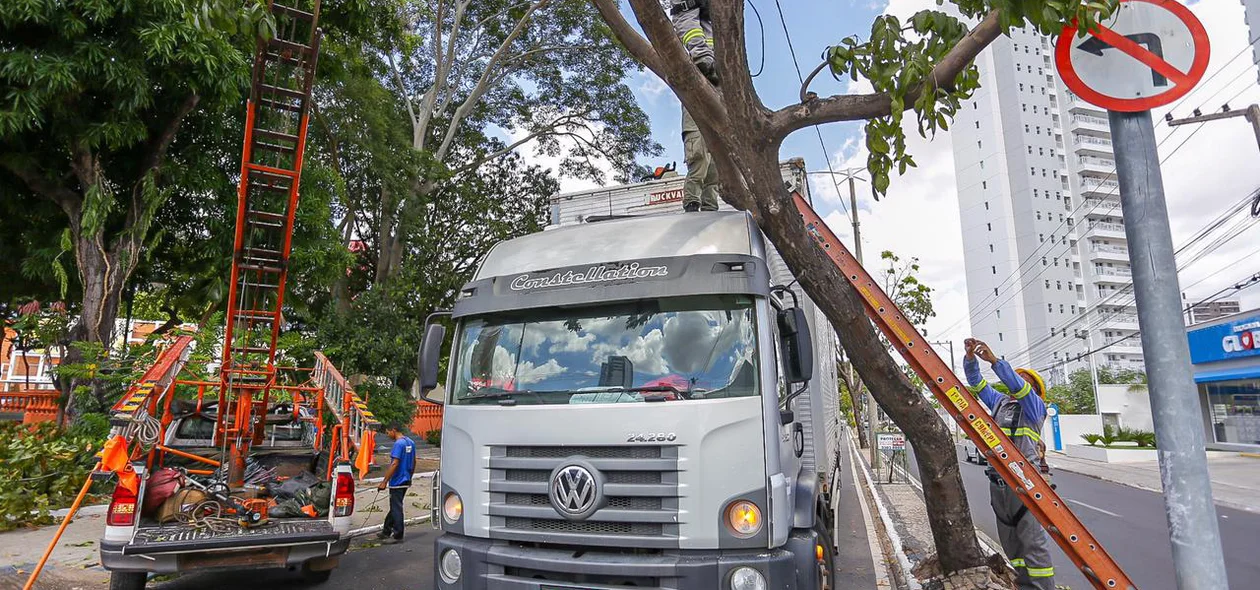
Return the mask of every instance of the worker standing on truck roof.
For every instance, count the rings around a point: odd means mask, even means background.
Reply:
[[[683,208],[686,212],[719,210],[717,193],[718,177],[715,163],[695,122],[684,106],[682,112],[682,135],[687,172],[684,188]],[[709,15],[709,0],[672,0],[671,15],[675,31],[685,47],[693,62],[704,76],[716,87],[719,83],[713,53],[713,42],[712,27]]]
[[[1023,455],[1029,468],[1035,468],[1040,461],[1040,434],[1046,418],[1045,385],[1039,374],[1031,369],[1013,369],[1007,361],[998,359],[985,342],[970,338],[965,340],[964,367],[970,390],[988,407],[995,421]],[[1017,573],[1018,587],[1022,590],[1054,590],[1054,573],[1051,561],[1049,536],[1034,517],[1030,516],[1015,490],[1011,489],[993,468],[989,467],[985,471],[990,480],[991,505],[994,510],[1001,544]],[[995,373],[1012,394],[1006,395],[998,392],[982,378],[977,357],[990,363]]]
[[[403,502],[414,474],[415,456],[415,443],[402,432],[403,426],[395,421],[386,426],[386,434],[394,441],[391,451],[391,462],[381,482],[378,486],[379,490],[389,489],[389,510],[378,537],[386,544],[402,542],[404,527]]]

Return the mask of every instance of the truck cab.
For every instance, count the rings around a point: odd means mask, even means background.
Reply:
[[[832,587],[832,493],[836,458],[834,401],[835,387],[820,387],[813,370],[821,362],[814,341],[816,313],[787,286],[791,277],[775,277],[765,241],[750,216],[742,212],[709,212],[616,219],[549,230],[497,244],[483,259],[471,282],[462,289],[451,315],[455,325],[447,372],[441,465],[434,489],[434,521],[444,531],[435,544],[437,589],[593,590],[614,587],[746,590]],[[443,328],[435,323],[428,327],[420,355],[421,390],[436,387]]]

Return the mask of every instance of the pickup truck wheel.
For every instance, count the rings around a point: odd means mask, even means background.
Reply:
[[[147,580],[147,573],[143,572],[111,572],[109,590],[144,590]]]
[[[309,583],[318,584],[329,581],[333,569],[317,570],[312,570],[309,563],[304,563],[301,569],[301,576],[304,581]]]

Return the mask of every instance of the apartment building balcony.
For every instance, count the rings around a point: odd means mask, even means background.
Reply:
[[[1091,244],[1089,251],[1090,253],[1090,260],[1128,262],[1129,258],[1129,251],[1126,247],[1106,244]]]
[[[1083,196],[1087,197],[1104,198],[1118,195],[1119,187],[1118,181],[1114,180],[1098,180],[1086,178],[1080,184],[1080,189]],[[1118,205],[1119,200],[1115,199]]]
[[[1077,170],[1081,173],[1093,173],[1103,175],[1110,175],[1114,173],[1115,169],[1115,160],[1108,158],[1102,158],[1090,156],[1079,156],[1077,160]]]
[[[1138,317],[1136,313],[1118,313],[1109,315],[1102,318],[1100,327],[1104,329],[1137,331],[1139,327]]]
[[[1074,133],[1073,138],[1074,151],[1079,155],[1109,156],[1113,155],[1112,142],[1110,139]]]
[[[1071,126],[1074,131],[1080,131],[1089,133],[1091,135],[1104,135],[1109,137],[1110,133],[1110,126],[1109,121],[1106,117],[1101,117],[1085,114],[1075,113],[1070,116]]]
[[[1140,337],[1113,337],[1104,339],[1104,345],[1108,345],[1106,352],[1114,354],[1142,354],[1142,350]]]
[[[1123,214],[1120,198],[1114,197],[1109,198],[1087,197],[1084,201],[1084,214],[1100,216],[1119,215]]]
[[[1100,237],[1120,239],[1126,239],[1123,225],[1118,223],[1096,222],[1090,222],[1085,233],[1085,237]]]
[[[1104,267],[1100,269],[1094,269],[1095,282],[1126,285],[1132,283],[1132,272],[1129,268],[1111,267]]]

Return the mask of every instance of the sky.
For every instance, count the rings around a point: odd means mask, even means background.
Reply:
[[[1227,99],[1235,109],[1260,101],[1260,87],[1248,42],[1256,33],[1248,33],[1240,0],[1185,1],[1207,29],[1213,49],[1205,80],[1180,102],[1154,111],[1157,138],[1169,137],[1159,147],[1175,246],[1260,185],[1260,148],[1250,126],[1241,118],[1169,129],[1162,122],[1170,107],[1178,117],[1188,116],[1195,107],[1214,113]],[[881,250],[892,250],[904,259],[918,258],[922,268],[919,279],[934,289],[935,316],[925,326],[929,340],[952,340],[959,355],[969,327],[960,225],[951,141],[948,131],[926,140],[910,130],[909,150],[920,166],[893,180],[887,196],[873,202],[868,184],[859,182],[858,195],[864,253],[873,261]],[[867,36],[872,18],[884,12],[904,16],[936,5],[935,0],[779,0],[801,70],[806,74],[820,63],[823,50],[849,35]],[[822,125],[822,144],[812,127],[792,134],[784,143],[780,158],[803,157],[810,172],[810,187],[816,207],[837,235],[852,248],[852,233],[847,214],[847,186],[841,194],[826,173],[828,160],[834,170],[865,166],[866,152],[860,123]],[[775,2],[753,0],[764,27],[764,41],[756,15],[747,8],[748,59],[755,73],[764,59],[764,70],[753,80],[764,102],[773,109],[795,103],[800,84]],[[1260,270],[1260,223],[1249,223],[1241,236],[1183,270],[1180,280],[1189,300],[1198,301]],[[661,157],[642,163],[654,166],[675,161],[683,173],[679,101],[663,82],[645,70],[627,81],[652,121],[655,139],[666,149]],[[822,74],[810,89],[822,96],[853,91],[863,86]],[[1243,309],[1260,308],[1259,286],[1241,292]],[[562,178],[562,192],[591,188],[593,183]],[[554,162],[525,149],[521,154],[531,161],[554,168]],[[633,16],[623,2],[623,9],[632,23]]]

